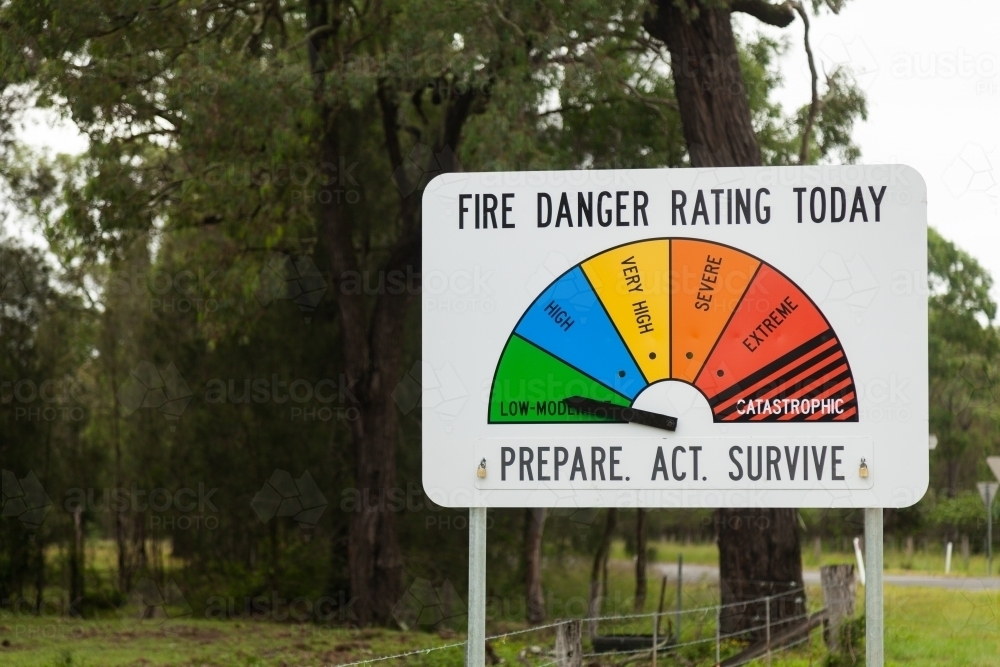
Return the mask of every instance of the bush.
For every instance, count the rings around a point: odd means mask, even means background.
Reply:
[[[839,654],[829,653],[824,663],[824,667],[853,667],[865,664],[866,659],[865,650],[865,615],[850,619],[845,619],[839,629],[841,650]]]
[[[959,492],[955,497],[941,500],[930,512],[930,520],[939,526],[946,526],[953,525],[961,531],[969,532],[981,529],[986,520],[986,512],[982,501],[977,491]]]

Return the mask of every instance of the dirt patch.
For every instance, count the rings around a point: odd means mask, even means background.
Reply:
[[[355,650],[363,650],[371,648],[370,644],[359,641],[355,641],[353,642],[348,642],[335,645],[333,649],[334,652],[349,652]]]

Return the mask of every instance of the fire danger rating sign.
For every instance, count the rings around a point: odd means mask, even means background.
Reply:
[[[925,492],[928,478],[926,192],[921,176],[907,166],[874,166],[643,170],[453,174],[435,178],[424,193],[422,391],[423,481],[430,498],[445,506],[658,507],[770,506],[895,507],[913,505]]]

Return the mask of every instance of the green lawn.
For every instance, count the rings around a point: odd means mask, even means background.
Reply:
[[[1000,591],[973,592],[887,586],[885,598],[887,664],[918,667],[945,666],[995,666],[1000,664]]]
[[[263,622],[225,622],[189,619],[161,622],[154,619],[137,625],[116,620],[86,621],[51,618],[14,618],[9,615],[0,619],[0,664],[11,667],[71,665],[98,666],[131,665],[145,667],[165,665],[200,666],[314,666],[337,665],[383,655],[456,642],[462,638],[382,629],[358,630]],[[886,636],[887,664],[920,667],[984,667],[997,665],[1000,654],[1000,592],[965,592],[888,586],[886,590]],[[495,649],[511,666],[527,664],[538,667],[551,661],[552,634],[545,630],[494,642]],[[776,656],[774,665],[819,665],[824,652],[816,631],[810,644]],[[384,664],[426,667],[461,665],[462,647]],[[660,664],[669,665],[677,663],[661,657]]]
[[[219,621],[202,618],[120,620],[114,616],[99,621],[45,617],[39,618],[0,611],[0,663],[3,667],[110,666],[327,667],[462,641],[461,632],[406,632],[388,629],[357,630],[308,624],[244,621]],[[917,667],[984,666],[1000,665],[1000,592],[972,592],[886,586],[886,664]],[[568,557],[560,563],[548,563],[545,575],[549,619],[584,616],[590,559]],[[492,646],[509,667],[541,667],[552,662],[553,631],[543,629],[492,641]],[[633,612],[634,568],[627,559],[613,560],[609,569],[610,590],[603,614]],[[826,654],[819,633],[814,631],[810,643],[776,655],[773,665],[820,667]],[[380,663],[391,667],[457,667],[462,664],[462,646]],[[519,599],[492,601],[488,634],[498,634],[526,628],[516,620]],[[717,603],[718,589],[709,583],[692,581],[683,589],[683,609],[687,611]],[[712,612],[685,613],[681,634],[684,641],[711,637],[715,632]],[[658,665],[708,666],[714,649],[710,642],[684,651],[683,663],[662,655]],[[650,632],[649,619],[601,624],[601,634]],[[683,547],[686,563],[712,563],[715,550],[706,544]],[[653,611],[659,599],[659,582],[651,576],[645,611]],[[660,561],[673,561],[679,545],[659,545]],[[822,603],[818,587],[808,587],[809,609],[817,609]],[[672,610],[677,600],[672,580],[667,588],[666,609]],[[600,665],[621,665],[624,656],[601,658]],[[858,611],[863,610],[863,589],[859,590]],[[724,647],[724,656],[738,650],[733,646]]]

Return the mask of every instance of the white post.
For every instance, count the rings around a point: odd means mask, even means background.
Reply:
[[[716,667],[719,667],[720,663],[721,626],[721,599],[720,604],[716,608],[716,618],[715,641],[715,663]]]
[[[953,543],[949,541],[946,546],[945,572],[945,574],[950,574],[953,547]]]
[[[883,587],[883,508],[865,508],[865,552],[867,566],[865,576],[866,649],[866,667],[884,667],[884,644]]]
[[[653,644],[652,651],[652,667],[657,667],[658,639],[657,625],[658,623],[658,616],[655,612],[653,616],[652,643]]]
[[[986,486],[986,496],[987,526],[987,544],[988,566],[988,575],[992,577],[992,515],[991,504],[993,499],[990,496],[990,487],[988,483]]]
[[[766,610],[766,658],[768,667],[771,665],[771,624],[770,603],[771,599],[769,596],[765,598]]]
[[[486,552],[487,508],[470,508],[469,521],[469,578],[467,648],[466,653],[466,667],[485,667],[486,576]]]
[[[860,540],[857,538],[853,538],[853,543],[856,559],[858,570],[858,580],[863,587],[866,583],[865,563],[861,551]]]
[[[675,643],[679,645],[681,641],[682,604],[683,568],[683,553],[678,554],[678,569],[677,592],[677,601]]]

